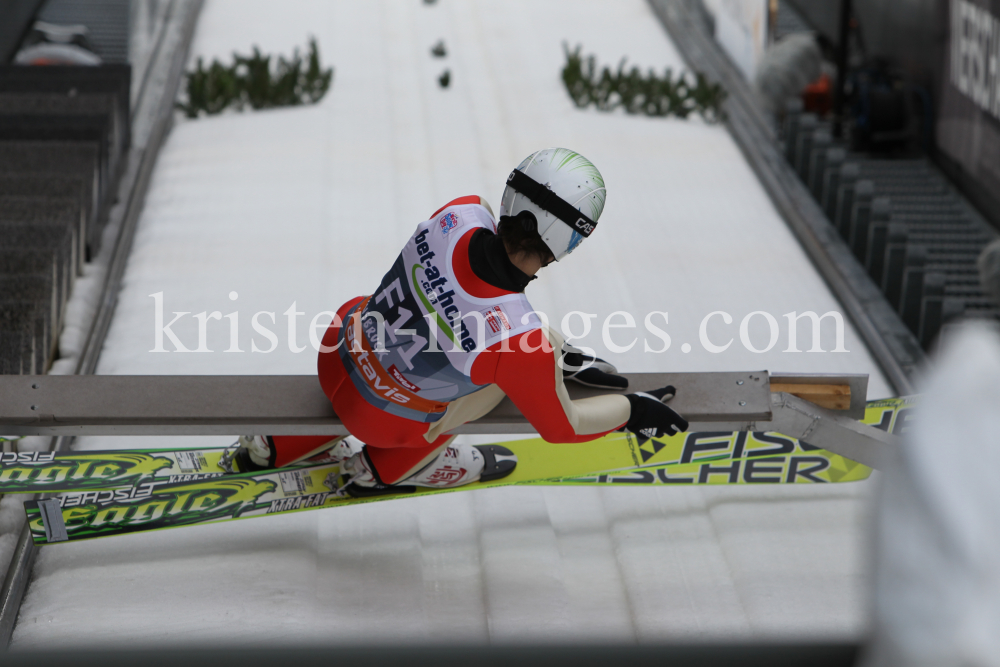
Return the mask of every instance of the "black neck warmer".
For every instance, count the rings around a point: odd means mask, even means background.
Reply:
[[[485,282],[495,287],[512,292],[523,292],[525,288],[536,277],[527,275],[511,262],[501,238],[483,227],[474,232],[469,244],[469,259],[471,267],[476,276]]]

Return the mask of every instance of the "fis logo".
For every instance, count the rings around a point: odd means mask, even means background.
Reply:
[[[443,235],[446,235],[459,226],[459,220],[456,214],[452,212],[449,212],[442,216],[438,221]]]

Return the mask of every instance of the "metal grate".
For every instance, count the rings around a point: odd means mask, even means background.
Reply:
[[[801,114],[790,104],[790,116],[783,125],[788,158],[804,182],[815,185],[811,190],[871,278],[926,350],[948,319],[963,315],[997,317],[1000,310],[981,290],[976,263],[982,249],[998,235],[949,183],[937,167],[924,157],[890,159],[854,152],[828,138],[829,128],[810,114]]]

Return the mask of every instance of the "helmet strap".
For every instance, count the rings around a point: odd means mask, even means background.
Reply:
[[[519,169],[514,169],[508,177],[507,182],[510,187],[527,198],[542,209],[550,213],[568,225],[585,238],[589,237],[596,227],[597,223],[560,197],[553,191],[536,181]]]

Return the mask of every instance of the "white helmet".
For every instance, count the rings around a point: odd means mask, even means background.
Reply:
[[[526,211],[532,213],[537,221],[537,230],[557,261],[566,256],[594,231],[604,207],[606,194],[603,177],[594,165],[582,155],[564,148],[548,148],[536,152],[521,162],[508,178],[501,202],[500,216],[513,216]]]

